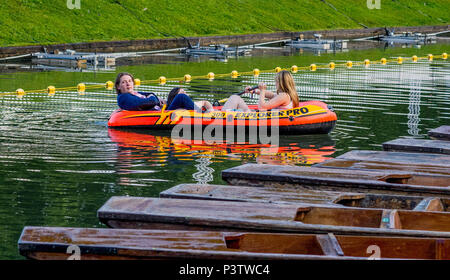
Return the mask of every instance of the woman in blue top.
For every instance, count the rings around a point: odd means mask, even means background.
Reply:
[[[120,108],[126,110],[161,110],[161,107],[167,103],[163,100],[158,98],[154,93],[138,92],[134,90],[134,78],[130,73],[122,72],[124,73],[119,73],[116,79],[115,86],[117,93],[117,101]],[[197,104],[193,102],[191,98],[186,94],[182,88],[177,87],[177,88],[172,89],[168,97],[167,110],[174,110],[178,109],[195,110],[198,112],[202,112],[202,107],[207,111],[213,110],[211,104],[207,101],[201,101]]]
[[[165,101],[159,99],[154,93],[138,92],[134,90],[134,78],[131,74],[123,72],[125,73],[119,73],[117,77],[115,82],[115,86],[117,94],[117,99],[118,105],[121,109],[128,110],[160,110]]]

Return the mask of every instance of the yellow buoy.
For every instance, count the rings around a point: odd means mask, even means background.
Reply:
[[[328,66],[330,70],[334,70],[335,68],[335,63],[334,62],[330,62],[328,65]]]
[[[234,70],[231,72],[231,77],[233,78],[237,78],[239,75],[238,71]]]
[[[385,65],[387,63],[387,59],[385,58],[381,58],[381,60],[380,61],[382,65]]]
[[[433,55],[432,54],[428,54],[427,57],[427,58],[429,61],[433,61]]]
[[[25,91],[21,88],[20,88],[16,90],[17,97],[20,98],[21,98],[25,95]]]
[[[415,55],[412,56],[412,61],[415,62],[419,61],[418,60],[418,57]]]
[[[280,72],[282,69],[280,67],[276,67],[275,70],[276,73]]]
[[[158,80],[159,84],[163,85],[166,84],[167,79],[165,78],[167,77],[161,76],[160,76]]]
[[[293,73],[297,73],[298,71],[298,66],[297,65],[293,65],[291,68],[291,72]]]
[[[352,61],[347,61],[346,64],[347,68],[352,68],[353,65]]]
[[[370,65],[370,60],[369,59],[365,59],[363,63],[364,63],[365,67],[369,67]]]
[[[77,90],[80,95],[83,95],[84,94],[86,89],[86,85],[83,83],[79,83],[77,86]]]
[[[404,63],[403,62],[403,58],[402,57],[398,57],[397,59],[397,63],[400,64]]]
[[[188,83],[193,80],[192,79],[192,78],[190,74],[186,74],[185,76],[184,74],[184,80],[187,84]]]
[[[443,53],[442,56],[443,59],[447,59],[448,57],[447,53]]]
[[[49,96],[53,96],[54,95],[56,90],[54,86],[49,86],[48,85],[47,90]]]
[[[311,64],[309,68],[311,72],[312,71],[316,71],[317,67],[315,64]]]
[[[112,81],[107,81],[105,85],[106,89],[109,90],[113,90],[114,84]]]
[[[134,80],[134,86],[137,87],[141,85],[141,80],[137,78],[135,79]]]
[[[215,76],[215,75],[213,72],[209,72],[207,75],[207,77],[209,80],[213,80]]]
[[[253,70],[253,74],[256,78],[257,77],[260,75],[260,70],[256,68],[254,69]]]

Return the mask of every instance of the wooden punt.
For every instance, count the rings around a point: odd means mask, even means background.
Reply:
[[[350,169],[375,170],[396,170],[409,172],[412,174],[421,174],[423,173],[441,175],[450,177],[450,168],[449,164],[450,160],[450,156],[441,154],[415,153],[376,151],[372,151],[354,150],[337,157],[315,165],[313,167],[341,168]]]
[[[279,203],[298,204],[326,204],[330,206],[343,207],[393,209],[446,212],[450,211],[450,198],[410,196],[390,195],[384,194],[348,193],[292,188],[262,187],[235,186],[225,185],[195,184],[181,184],[160,193],[160,197],[165,198],[192,199],[196,199],[251,202]]]
[[[450,126],[446,125],[445,125],[429,131],[428,134],[431,138],[443,140],[450,140]]]
[[[315,167],[293,166],[282,166],[263,164],[246,164],[228,169],[222,171],[222,179],[233,185],[262,186],[267,186],[300,187],[304,188],[336,191],[367,192],[405,195],[436,196],[450,198],[449,177],[429,174],[413,174],[401,171],[379,171],[331,168]]]
[[[340,197],[348,197],[352,195],[359,196],[363,194],[337,192],[316,190],[296,188],[281,188],[269,186],[256,188],[249,186],[242,186],[199,184],[180,184],[164,191],[160,192],[160,198],[196,199],[232,201],[258,202],[273,203],[301,203],[324,204],[330,204]]]
[[[344,259],[365,260],[374,258],[387,259],[432,259],[446,260],[450,259],[450,239],[434,238],[415,238],[364,236],[349,236],[329,234],[295,234],[236,232],[188,231],[139,230],[122,229],[25,227],[18,242],[18,246],[20,254],[30,259],[45,260],[65,260],[72,256],[66,250],[71,246],[76,245],[80,250],[80,260],[173,259],[268,260],[316,260],[329,259],[333,260]]]
[[[174,230],[198,230],[231,231],[293,232],[298,233],[316,233],[320,234],[332,232],[336,234],[351,235],[369,235],[429,237],[441,237],[450,238],[450,213],[444,212],[436,212],[397,210],[369,209],[333,207],[307,204],[302,205],[244,202],[180,199],[149,198],[137,197],[112,197],[98,210],[97,214],[100,221],[112,228],[157,229]]]
[[[431,153],[446,154],[450,154],[450,142],[443,140],[437,140],[415,139],[405,139],[399,138],[401,139],[397,139],[383,143],[382,145],[384,150],[389,151],[407,151],[412,152]]]
[[[420,165],[429,166],[440,166],[444,167],[449,168],[450,155],[448,155],[425,153],[399,152],[376,151],[362,150],[354,150],[346,153],[337,157],[337,158],[342,159],[367,160],[386,162],[396,163],[403,164],[410,164],[412,165],[420,163]]]

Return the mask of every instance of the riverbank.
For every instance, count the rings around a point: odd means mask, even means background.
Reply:
[[[108,53],[113,52],[136,52],[176,48],[185,47],[187,43],[184,38],[167,38],[163,39],[131,40],[122,41],[93,42],[41,45],[26,46],[0,47],[0,58],[9,57],[44,51],[44,48],[48,51],[72,49],[81,52],[104,52]],[[293,38],[303,34],[305,38],[313,38],[313,34],[319,33],[323,35],[323,38],[329,38],[350,39],[380,35],[385,34],[384,28],[380,27],[376,28],[352,29],[318,30],[298,32],[280,32],[238,35],[186,37],[192,43],[200,41],[202,45],[217,44],[245,45]],[[441,25],[437,26],[405,26],[395,28],[396,32],[411,32],[432,33],[450,30],[450,25]]]
[[[100,0],[96,1],[80,1],[80,6],[68,7],[67,1],[27,1],[11,0],[0,6],[0,47],[41,46],[84,43],[79,47],[92,44],[91,48],[104,44],[120,47],[130,42],[134,45],[146,45],[148,39],[157,40],[149,46],[159,47],[157,41],[182,42],[182,37],[211,38],[243,35],[252,37],[261,34],[278,34],[309,31],[367,29],[380,27],[419,26],[448,26],[450,17],[447,12],[448,2],[444,0],[435,0],[430,3],[422,1],[381,1],[380,8],[368,7],[366,0],[350,4],[346,1],[338,0],[307,0],[299,2],[286,0],[272,1],[248,0],[232,0],[224,2],[217,0],[204,1],[200,0],[185,1],[173,0],[154,5],[152,1],[141,0],[127,1],[125,5],[119,1]]]

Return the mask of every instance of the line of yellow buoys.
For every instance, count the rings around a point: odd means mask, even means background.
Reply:
[[[158,84],[163,85],[170,81],[182,81],[188,83],[195,79],[205,79],[214,80],[215,78],[226,77],[237,78],[242,75],[252,75],[257,77],[262,73],[279,72],[283,70],[287,70],[296,73],[300,70],[315,71],[322,68],[325,69],[333,70],[337,67],[345,67],[349,69],[355,66],[361,66],[368,67],[372,64],[378,64],[385,65],[390,62],[396,62],[397,64],[401,64],[405,61],[417,62],[425,59],[432,62],[434,58],[440,58],[446,60],[448,57],[447,53],[439,55],[428,54],[426,57],[419,57],[415,55],[410,58],[399,57],[391,59],[382,58],[377,61],[370,61],[368,58],[361,62],[356,62],[348,61],[344,63],[338,64],[331,62],[325,65],[320,65],[312,64],[308,66],[300,67],[293,65],[290,69],[278,67],[268,70],[253,69],[252,71],[238,73],[240,72],[234,70],[230,73],[224,74],[215,74],[211,71],[206,75],[192,76],[189,74],[184,75],[184,77],[168,78],[162,76],[155,80],[148,80],[142,81],[139,79],[135,79],[135,86],[139,86],[143,84]],[[114,84],[112,81],[108,81],[104,84],[87,85],[83,83],[81,83],[76,86],[61,88],[56,88],[53,86],[49,86],[45,89],[37,90],[30,90],[26,91],[20,88],[13,92],[0,93],[0,97],[8,95],[17,95],[18,98],[22,98],[26,93],[48,93],[49,96],[53,96],[56,92],[69,91],[73,91],[75,90],[81,95],[85,94],[86,90],[91,89],[96,89],[105,88],[112,91],[114,88]]]

